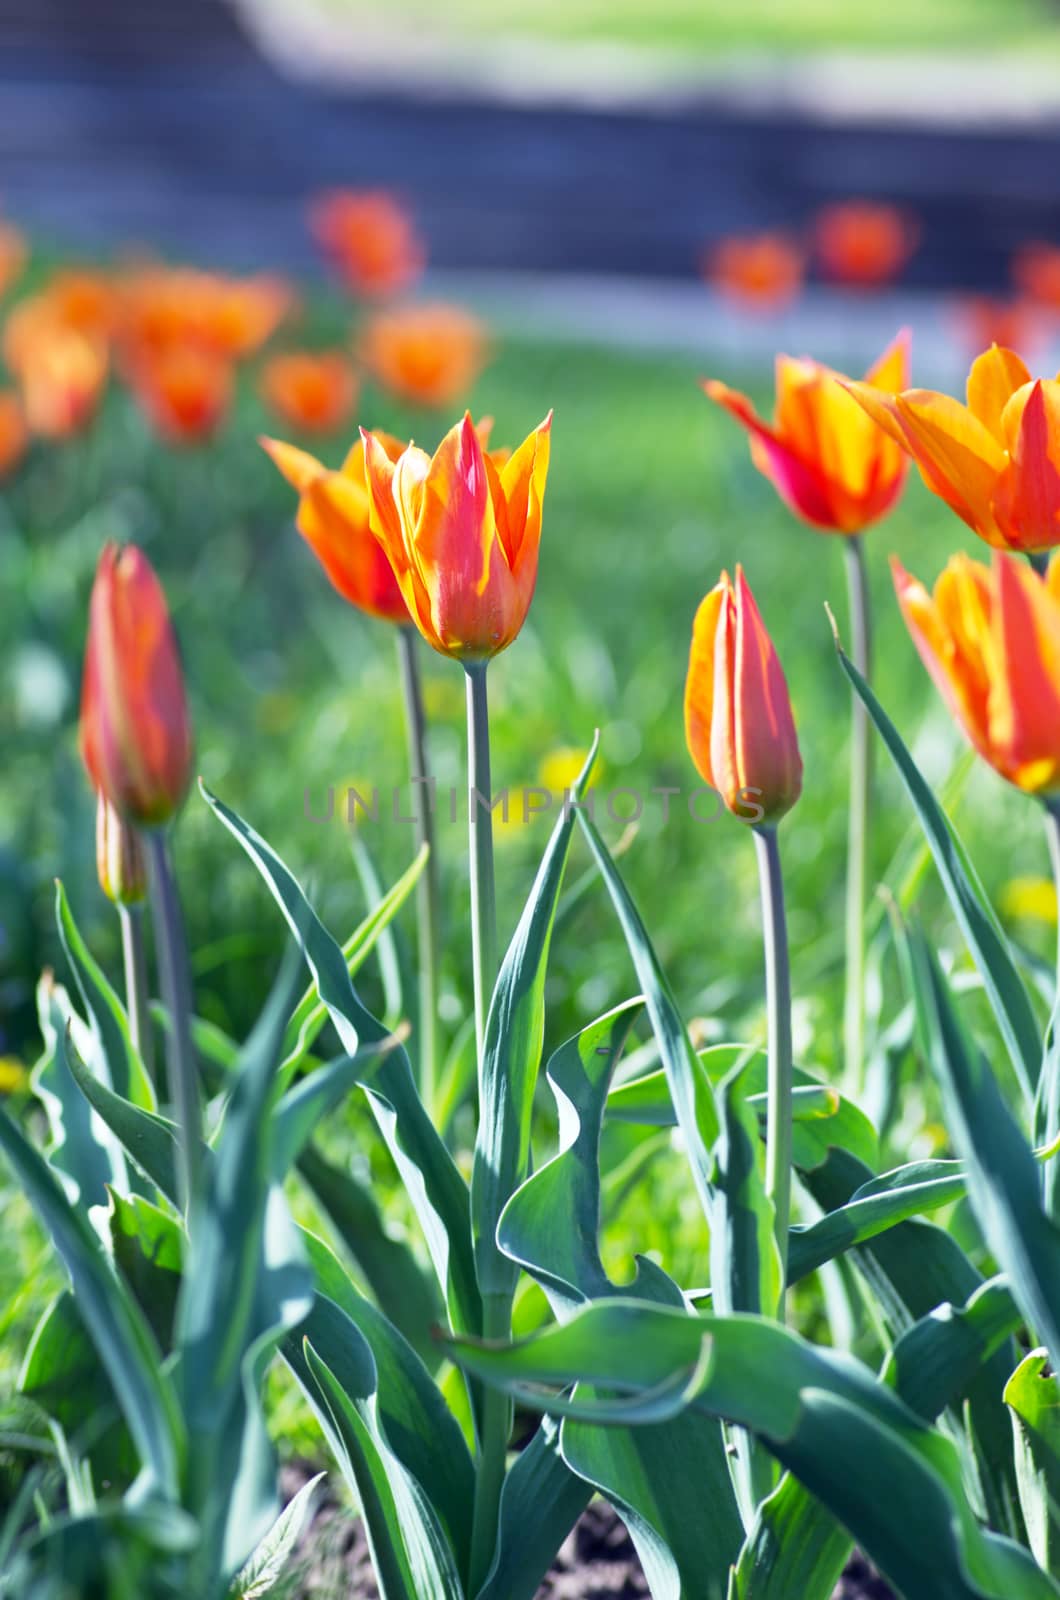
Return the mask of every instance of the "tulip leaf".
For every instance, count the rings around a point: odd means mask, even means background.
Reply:
[[[333,1110],[372,1072],[380,1057],[398,1042],[396,1036],[389,1036],[362,1048],[356,1052],[317,1067],[286,1091],[273,1113],[273,1156],[275,1181],[282,1182],[311,1136],[315,1127]]]
[[[1027,991],[961,841],[919,771],[903,741],[865,679],[837,645],[840,664],[883,738],[917,814],[949,901],[966,940],[1017,1075],[1028,1100],[1033,1099],[1042,1061],[1041,1037]]]
[[[1005,1348],[1022,1324],[1022,1315],[1011,1294],[1005,1278],[998,1276],[982,1284],[962,1306],[946,1302],[910,1326],[894,1344],[883,1369],[883,1381],[890,1383],[908,1406],[927,1421],[934,1421],[942,1411],[961,1399],[973,1377],[994,1352]]]
[[[492,1568],[474,1600],[534,1600],[555,1556],[592,1496],[592,1485],[572,1472],[560,1453],[560,1426],[546,1415],[528,1445],[521,1451],[506,1475],[501,1494],[497,1545]]]
[[[576,813],[598,867],[603,876],[627,944],[654,1033],[700,1201],[709,1219],[712,1201],[711,1178],[713,1148],[719,1132],[719,1122],[709,1078],[694,1049],[670,988],[637,910],[595,825],[583,809]]]
[[[176,1125],[158,1113],[145,1110],[119,1095],[89,1069],[74,1050],[70,1038],[60,1041],[60,1054],[84,1098],[114,1134],[129,1157],[171,1203],[180,1206],[180,1186],[177,1175],[180,1167],[180,1133]],[[210,1152],[204,1147],[204,1159],[210,1159]]]
[[[38,1021],[44,1041],[44,1051],[33,1070],[30,1083],[44,1108],[51,1138],[46,1150],[49,1164],[73,1183],[85,1207],[105,1203],[107,1185],[119,1179],[124,1171],[120,1151],[115,1148],[106,1125],[97,1121],[72,1069],[71,1058],[91,1050],[93,1042],[89,1029],[73,1009],[67,991],[46,972],[37,986]]]
[[[448,1546],[428,1500],[385,1443],[375,1411],[376,1373],[370,1349],[355,1331],[348,1343],[342,1382],[306,1340],[304,1344],[300,1375],[347,1479],[358,1500],[382,1600],[463,1600],[463,1592]]]
[[[1017,1479],[1030,1548],[1041,1566],[1052,1573],[1060,1568],[1060,1381],[1051,1370],[1047,1351],[1035,1349],[1022,1360],[1005,1387],[1004,1400],[1011,1410],[1016,1444]]]
[[[775,1489],[760,1502],[730,1580],[728,1600],[830,1600],[851,1550],[851,1537],[821,1503],[790,1471],[784,1473]]]
[[[53,1242],[69,1274],[78,1309],[109,1378],[141,1460],[163,1496],[176,1498],[185,1442],[171,1381],[162,1371],[158,1349],[142,1313],[113,1270],[100,1241],[83,1212],[70,1204],[59,1180],[9,1116],[0,1109],[0,1148]]]
[[[788,1279],[791,1284],[847,1250],[916,1215],[953,1203],[964,1196],[966,1186],[963,1164],[955,1161],[923,1161],[900,1167],[860,1185],[845,1204],[811,1224],[790,1229]]]
[[[377,1422],[390,1450],[419,1484],[444,1530],[459,1571],[466,1571],[470,1555],[472,1510],[474,1498],[474,1468],[461,1428],[420,1358],[391,1322],[355,1289],[337,1259],[322,1241],[303,1230],[302,1240],[313,1271],[317,1295],[306,1322],[285,1340],[284,1352],[298,1373],[302,1338],[306,1338],[340,1383],[345,1384],[347,1346],[362,1339],[370,1350],[375,1369]]]
[[[497,979],[487,1017],[479,1089],[479,1116],[471,1191],[471,1215],[478,1282],[483,1296],[512,1297],[519,1273],[498,1247],[496,1232],[502,1210],[528,1173],[531,1116],[544,1036],[544,985],[551,935],[574,827],[575,806],[567,803],[553,831]],[[573,791],[575,804],[580,803],[591,774],[599,742],[597,734]]]
[[[264,1600],[281,1587],[281,1580],[300,1540],[311,1520],[316,1494],[325,1475],[322,1471],[301,1486],[233,1582],[229,1592],[229,1600]]]
[[[349,976],[352,980],[406,902],[425,868],[430,848],[425,844],[402,875],[378,902],[341,947]],[[327,1019],[328,1013],[315,980],[307,988],[293,1011],[285,1032],[282,1074],[288,1075],[307,1054]]]
[[[943,1600],[1056,1600],[1060,1589],[1017,1543],[982,1528],[967,1501],[958,1449],[943,1435],[929,1428],[885,1385],[853,1358],[815,1347],[772,1320],[737,1314],[720,1318],[626,1300],[610,1300],[583,1307],[570,1320],[506,1348],[459,1339],[452,1342],[455,1357],[468,1370],[503,1387],[525,1403],[580,1412],[587,1423],[593,1420],[592,1393],[579,1405],[544,1396],[540,1386],[594,1385],[635,1395],[684,1373],[690,1381],[692,1411],[747,1427],[838,1518],[900,1592]]]
[[[153,1087],[133,1042],[125,1012],[120,1000],[88,949],[73,919],[63,885],[56,882],[56,917],[63,947],[74,973],[98,1048],[98,1057],[109,1086],[124,1098],[143,1109],[151,1111],[157,1109]]]
[[[473,1329],[481,1326],[481,1306],[471,1244],[469,1190],[419,1098],[407,1054],[400,1045],[375,1059],[361,1085],[416,1211],[455,1327]],[[299,945],[343,1046],[351,1056],[362,1042],[379,1044],[390,1032],[363,1006],[350,979],[342,951],[317,918],[292,874],[268,844],[244,821],[203,787],[204,798],[257,866]]]

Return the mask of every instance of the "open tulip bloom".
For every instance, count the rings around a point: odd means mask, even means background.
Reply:
[[[1033,378],[1017,353],[995,346],[975,359],[967,379],[966,404],[938,392],[914,388],[896,393],[880,388],[874,379],[848,385],[850,393],[866,411],[917,464],[926,485],[990,546],[1026,553],[1046,551],[1060,544],[1060,381]]]

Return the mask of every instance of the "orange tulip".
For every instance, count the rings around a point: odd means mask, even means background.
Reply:
[[[486,360],[487,342],[484,326],[474,317],[457,307],[440,304],[408,306],[377,315],[367,326],[361,344],[361,355],[368,369],[383,386],[406,401],[433,407],[446,406],[468,393]]]
[[[128,272],[120,282],[119,338],[129,366],[138,365],[149,357],[180,347],[194,346],[233,362],[256,353],[289,314],[294,303],[294,294],[284,280],[266,273],[242,280],[191,268],[149,264]]]
[[[714,380],[704,380],[704,391],[746,427],[750,434],[752,459],[793,512],[820,529],[843,534],[857,534],[889,511],[901,493],[907,467],[902,451],[862,412],[845,391],[846,380],[831,369],[809,359],[794,359],[781,355],[776,362],[777,403],[772,427],[760,419],[747,397]],[[903,331],[867,375],[867,382],[888,392],[908,381],[909,335]]]
[[[233,387],[231,365],[226,359],[190,344],[167,349],[144,359],[129,374],[131,387],[146,417],[162,438],[173,444],[198,444],[214,436],[223,421],[230,404]]]
[[[28,248],[24,237],[20,230],[10,223],[0,223],[0,297],[5,296],[21,275],[28,257]]]
[[[335,431],[348,419],[357,398],[357,383],[350,363],[341,352],[293,352],[272,357],[265,365],[261,378],[261,392],[264,399],[286,424],[304,432],[327,433]]]
[[[723,240],[710,250],[705,262],[705,275],[721,293],[760,309],[775,309],[792,301],[802,289],[805,273],[805,257],[802,248],[790,237],[782,233],[766,232],[757,235],[735,236]]]
[[[355,292],[371,296],[384,296],[406,287],[420,277],[425,263],[425,250],[409,213],[395,197],[385,192],[342,190],[320,196],[310,207],[310,227],[317,241],[347,285]]]
[[[21,404],[16,393],[4,389],[0,394],[0,480],[6,478],[17,468],[26,452],[28,441],[28,432]]]
[[[21,363],[12,367],[19,381],[25,417],[31,432],[48,439],[62,439],[83,431],[95,415],[107,382],[108,366],[106,346],[58,323],[47,325],[42,320],[37,337],[31,342]]]
[[[260,442],[300,497],[295,525],[315,553],[335,589],[350,603],[378,618],[400,624],[409,622],[409,613],[388,557],[370,530],[363,442],[359,437],[339,471],[329,471],[311,455],[279,440],[264,438]],[[396,462],[406,447],[402,441],[382,432],[372,435],[389,461]]]
[[[826,207],[817,215],[815,226],[816,252],[824,275],[834,282],[857,288],[876,288],[896,278],[916,248],[919,231],[910,217],[899,208],[885,204],[857,200]]]
[[[1023,562],[995,552],[991,569],[962,554],[952,557],[937,583],[933,596],[893,558],[892,571],[901,608],[917,649],[942,696],[977,751],[1003,778],[1028,793],[1049,796],[1060,794],[1060,563],[1054,558],[1044,579]]]
[[[102,551],[92,592],[81,702],[81,751],[92,785],[127,819],[145,826],[164,823],[180,805],[190,779],[192,752],[191,733],[179,656],[162,587],[147,558],[136,546],[110,544]]]
[[[967,383],[967,405],[927,389],[884,394],[870,383],[848,384],[849,391],[873,418],[915,459],[927,486],[944,501],[989,545],[1029,553],[1060,545],[1060,381],[1034,379],[1015,352],[995,346],[974,360]]]
[[[113,333],[117,311],[117,292],[111,279],[101,272],[84,269],[72,269],[58,272],[50,279],[40,298],[60,323],[98,341],[107,342]]]
[[[802,785],[802,765],[785,676],[740,565],[736,566],[735,587],[726,572],[700,605],[695,618],[685,695],[686,738],[691,757],[704,782],[717,791],[731,813],[745,821],[775,823],[798,801]]]
[[[1032,242],[1024,246],[1015,253],[1012,262],[1012,277],[1018,289],[1038,304],[1055,309],[1060,308],[1060,248],[1046,243]]]
[[[468,414],[446,434],[433,458],[411,444],[394,463],[380,442],[363,431],[371,529],[390,560],[412,618],[429,644],[442,653],[465,661],[486,660],[507,647],[518,634],[526,618],[536,581],[544,494],[549,458],[551,414],[502,465],[484,449]]]
[[[101,792],[97,800],[96,844],[97,872],[100,886],[108,899],[119,905],[133,905],[144,901],[147,893],[147,869],[143,846],[135,829],[128,824]]]
[[[974,356],[996,344],[1004,348],[1027,350],[1038,343],[1042,331],[1040,311],[1027,299],[1001,299],[974,295],[960,297],[956,302],[956,322],[966,344]]]

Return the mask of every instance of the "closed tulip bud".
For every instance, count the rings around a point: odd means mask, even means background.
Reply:
[[[847,386],[868,414],[916,461],[926,485],[990,546],[1026,553],[1060,547],[1060,381],[1033,378],[1021,358],[1012,351],[995,346],[975,359],[966,384],[966,405],[945,394],[919,389],[883,393],[870,381]]]
[[[81,704],[81,751],[92,784],[126,819],[146,827],[166,822],[181,804],[191,773],[192,739],[179,656],[162,587],[147,558],[136,546],[109,544],[102,551],[92,592]]]
[[[1005,779],[1026,792],[1056,800],[1060,795],[1060,561],[1054,558],[1044,579],[1023,563],[998,553],[990,569],[963,554],[953,556],[937,581],[933,596],[894,559],[891,567],[902,612],[922,660],[951,711],[980,755]]]
[[[737,565],[735,586],[727,573],[701,603],[695,618],[685,697],[686,736],[691,757],[705,783],[716,790],[732,814],[745,821],[774,824],[798,801],[802,785],[802,766],[785,677],[741,567]]]
[[[818,362],[780,355],[776,363],[777,401],[772,425],[760,418],[747,397],[714,380],[705,380],[704,391],[749,431],[753,463],[773,484],[780,497],[799,517],[825,532],[856,535],[888,513],[901,493],[908,465],[898,444],[855,404],[847,390],[847,379]],[[893,342],[857,388],[877,387],[882,396],[900,388],[908,381],[909,339],[904,332]]]
[[[551,414],[505,462],[485,452],[468,413],[444,438],[433,458],[411,444],[394,463],[379,440],[362,430],[372,531],[387,555],[412,618],[429,644],[441,653],[468,662],[487,660],[507,647],[518,634],[526,618],[536,581],[545,485],[548,467]]]
[[[97,870],[100,885],[105,895],[117,905],[128,906],[143,902],[147,892],[147,867],[142,845],[134,828],[126,822],[100,792],[97,803],[96,842]]]

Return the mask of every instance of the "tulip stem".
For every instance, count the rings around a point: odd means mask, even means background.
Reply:
[[[153,914],[161,993],[170,1018],[167,1039],[170,1093],[174,1098],[181,1135],[181,1199],[186,1212],[195,1192],[202,1136],[196,1061],[191,1033],[192,995],[186,937],[180,904],[170,858],[167,833],[161,828],[145,830],[144,837],[150,865]]]
[[[481,1090],[486,1019],[497,971],[497,944],[493,856],[492,805],[487,689],[486,680],[487,662],[466,663],[467,701],[469,844],[474,1002],[477,1048]]]
[[[867,709],[856,695],[852,701],[851,750],[846,897],[844,1039],[846,1082],[855,1094],[860,1093],[865,1077],[865,913],[871,758],[870,730]],[[862,536],[851,536],[843,540],[847,571],[853,665],[868,682],[871,678],[871,630],[868,586]]]
[[[154,1080],[153,1040],[151,1028],[142,904],[118,904],[122,943],[126,1005],[132,1042],[149,1077]]]
[[[434,798],[427,758],[427,734],[415,628],[401,625],[397,630],[399,659],[405,708],[410,778],[415,792],[413,800],[417,846],[428,848],[428,858],[417,887],[419,1010],[419,1090],[428,1112],[433,1114],[436,1099],[440,1047],[438,1001],[440,950],[440,886],[434,815]]]
[[[486,1580],[493,1560],[498,1534],[500,1501],[506,1470],[512,1411],[509,1397],[499,1388],[486,1383],[481,1394],[480,1430],[480,1447],[476,1468],[470,1564],[470,1594],[477,1594]],[[483,1298],[483,1338],[507,1342],[511,1336],[511,1301],[507,1295],[486,1294]]]
[[[754,829],[760,882],[766,976],[768,1049],[766,1159],[765,1192],[774,1205],[776,1237],[781,1261],[781,1284],[786,1280],[790,1216],[793,1076],[790,968],[782,873],[776,828],[769,826]],[[783,1320],[783,1290],[778,1315]]]

